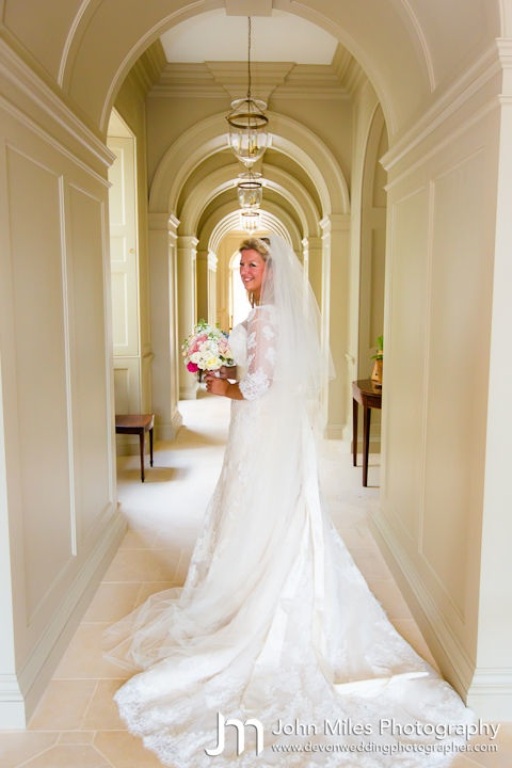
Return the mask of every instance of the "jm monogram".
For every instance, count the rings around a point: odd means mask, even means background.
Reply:
[[[225,746],[225,736],[226,726],[235,726],[237,733],[237,755],[241,755],[245,749],[245,729],[247,726],[254,727],[256,732],[256,755],[260,754],[264,747],[264,730],[261,721],[255,718],[250,718],[243,722],[236,718],[225,718],[222,713],[218,713],[217,718],[217,733],[218,743],[214,749],[205,749],[206,754],[210,756],[217,756],[223,753]]]

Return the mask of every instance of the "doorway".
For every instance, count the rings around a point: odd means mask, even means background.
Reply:
[[[110,122],[107,143],[116,158],[109,171],[110,190],[109,197],[112,334],[115,412],[124,414],[141,412],[142,392],[141,360],[138,237],[136,139],[122,118],[113,110]]]

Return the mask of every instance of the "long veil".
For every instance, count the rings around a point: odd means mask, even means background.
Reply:
[[[276,314],[275,326],[278,330],[278,337],[275,341],[276,355],[274,373],[274,380],[294,394],[301,393],[309,398],[315,398],[333,375],[333,363],[328,348],[322,345],[321,334],[321,318],[317,302],[302,266],[290,245],[282,237],[272,234],[269,239],[270,251],[261,296],[261,304],[273,306]]]

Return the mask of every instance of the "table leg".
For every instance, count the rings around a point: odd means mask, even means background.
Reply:
[[[150,453],[150,466],[153,467],[153,426],[149,431],[149,435]]]
[[[357,400],[353,397],[353,467],[357,466],[357,450],[358,428],[358,404]]]
[[[145,434],[143,429],[139,436],[140,440],[140,450],[141,472],[141,481],[143,482],[145,481],[144,470],[144,450]]]
[[[364,426],[363,449],[363,486],[367,488],[368,482],[368,465],[369,443],[370,432],[371,410],[369,407],[364,407]]]

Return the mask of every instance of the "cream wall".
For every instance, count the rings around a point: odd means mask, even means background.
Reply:
[[[22,727],[48,681],[124,531],[125,524],[117,510],[115,496],[108,251],[108,198],[107,169],[112,157],[104,145],[77,124],[73,116],[48,89],[35,81],[27,66],[15,62],[16,81],[0,104],[0,168],[3,191],[0,206],[0,341],[2,433],[0,474],[1,504],[0,564],[2,569],[0,655],[0,722],[3,727]],[[0,60],[5,63],[6,50],[0,43]]]
[[[241,232],[236,234],[231,234],[223,238],[217,251],[218,262],[217,265],[217,284],[216,288],[217,300],[217,316],[220,327],[225,330],[229,330],[232,326],[230,312],[230,260],[242,241],[245,237],[246,233]]]
[[[352,92],[344,88],[341,80],[337,90],[333,88],[331,94],[326,94],[319,98],[317,94],[310,95],[305,87],[301,94],[291,98],[281,94],[279,88],[272,96],[271,102],[273,110],[296,120],[313,132],[329,149],[338,163],[349,186],[351,182],[351,173],[354,160],[353,149],[353,136],[354,104]]]
[[[385,369],[382,505],[374,523],[420,616],[422,627],[449,679],[475,703],[483,717],[509,718],[507,682],[512,659],[509,653],[494,657],[487,640],[497,629],[495,620],[479,626],[479,614],[495,596],[481,594],[479,586],[490,564],[482,558],[482,536],[488,402],[496,212],[496,198],[492,191],[496,183],[499,108],[494,96],[496,83],[492,68],[484,68],[478,91],[447,109],[443,123],[427,122],[401,145],[391,149],[384,161],[389,173],[388,197],[387,300]],[[512,572],[509,559],[502,564],[499,592],[503,611],[511,598]],[[480,678],[479,665],[501,677],[503,698],[493,700],[488,680]],[[512,626],[507,622],[499,625],[512,649]],[[502,516],[503,510],[486,510],[491,517]]]

